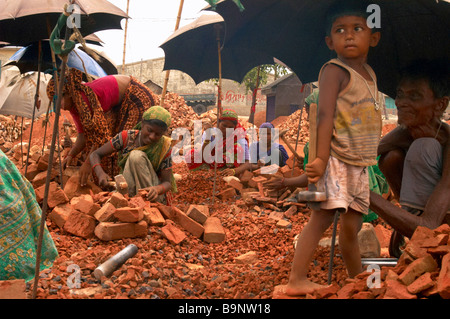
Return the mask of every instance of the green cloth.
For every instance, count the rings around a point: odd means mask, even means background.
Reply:
[[[389,186],[383,174],[379,168],[377,164],[372,166],[368,167],[369,179],[369,186],[370,190],[380,195],[389,193]],[[370,209],[369,210],[368,215],[363,215],[363,222],[369,222],[377,219],[378,215]],[[304,160],[303,169],[305,169],[305,165],[308,163],[309,143],[307,143],[304,148]],[[379,157],[378,155],[377,161],[378,163]]]
[[[0,151],[0,268],[0,280],[24,279],[28,281],[34,278],[35,270],[36,256],[42,212],[40,207],[37,203],[34,190],[29,181],[22,177],[16,166],[12,163],[2,151]],[[55,259],[59,256],[55,245],[47,228],[45,227],[43,237],[40,266],[40,270],[51,268]]]
[[[155,119],[159,120],[163,122],[168,126],[166,127],[170,127],[171,123],[171,115],[169,111],[168,111],[164,108],[160,106],[152,106],[145,111],[142,116],[142,120],[150,120]],[[142,128],[141,127],[141,123],[138,123],[139,127],[136,128],[138,129]]]

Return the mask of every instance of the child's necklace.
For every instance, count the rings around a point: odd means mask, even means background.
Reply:
[[[366,79],[360,74],[350,66],[340,59],[338,57],[338,61],[339,60],[347,66],[364,81],[368,90],[374,101],[375,109],[377,112],[380,108],[379,101],[374,97],[379,95],[377,93],[378,91],[376,82],[372,75],[366,67],[364,64],[363,66],[366,70],[371,78],[373,83],[374,83],[374,94],[370,89],[370,87]]]

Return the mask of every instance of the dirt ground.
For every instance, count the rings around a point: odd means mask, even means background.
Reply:
[[[220,243],[207,243],[189,234],[186,240],[177,245],[170,244],[162,234],[161,227],[149,226],[147,238],[117,240],[104,242],[96,238],[85,239],[68,234],[48,220],[47,226],[56,245],[59,255],[52,268],[41,273],[37,291],[37,299],[179,299],[240,299],[244,298],[271,299],[275,286],[287,284],[294,252],[293,241],[308,221],[310,216],[309,208],[304,208],[290,218],[290,226],[285,228],[277,227],[275,220],[269,218],[269,211],[263,207],[259,210],[252,206],[248,206],[240,199],[229,201],[223,201],[216,198],[212,205],[212,191],[214,180],[213,171],[197,172],[190,172],[184,163],[174,164],[173,171],[182,177],[178,184],[178,193],[174,195],[174,205],[185,212],[191,203],[209,205],[211,215],[219,218],[226,231],[226,240]],[[96,267],[131,243],[138,247],[138,253],[102,282],[94,278],[93,272]],[[314,255],[309,275],[317,283],[326,284],[331,250],[327,247],[319,247]],[[348,277],[337,245],[332,278],[332,282],[342,286]],[[78,265],[81,272],[81,286],[76,289],[68,288],[72,273],[67,269],[70,264]],[[42,146],[45,128],[40,120],[34,123],[32,145]],[[68,113],[63,111],[60,118],[60,132],[63,133],[63,121],[72,119]],[[250,261],[242,263],[238,257],[248,253],[254,254]],[[221,190],[225,185],[221,178],[216,178],[217,190]],[[47,129],[45,136],[48,145],[51,141],[51,129]],[[24,141],[28,141],[30,131],[28,127],[24,132]],[[49,128],[53,128],[54,115],[51,115]],[[323,236],[331,237],[331,227]],[[27,286],[30,295],[32,288],[31,281]],[[378,220],[371,223],[375,225],[383,222]]]

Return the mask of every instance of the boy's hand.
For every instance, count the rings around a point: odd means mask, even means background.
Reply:
[[[305,165],[305,172],[308,177],[308,183],[312,183],[313,184],[317,182],[324,173],[326,169],[327,163],[327,162],[322,160],[321,158],[317,157],[317,158],[312,161],[312,162]]]

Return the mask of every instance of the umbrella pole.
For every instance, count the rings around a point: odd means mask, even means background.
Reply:
[[[27,154],[27,158],[25,168],[25,175],[27,174],[28,164],[31,145],[31,141],[34,123],[35,115],[35,110],[37,106],[39,100],[40,80],[41,71],[42,55],[42,47],[41,40],[39,40],[38,51],[38,74],[36,88],[35,98],[33,110],[32,117],[30,132],[28,148]]]
[[[53,159],[56,140],[58,129],[61,102],[62,98],[62,94],[58,93],[63,91],[65,73],[66,71],[67,60],[65,57],[62,62],[60,80],[58,84],[58,91],[57,99],[55,107],[55,120],[53,128],[52,140],[49,159],[46,179],[43,202],[39,234],[36,256],[35,273],[33,289],[32,295],[32,299],[36,299],[37,287],[39,279],[42,243],[45,226],[46,217],[48,205],[47,200],[48,199],[49,187],[51,177],[51,173],[53,166]],[[67,41],[69,38],[69,29],[66,25],[65,40]]]
[[[165,77],[162,94],[161,93],[160,105],[164,107],[165,96],[167,91],[167,87],[170,74],[170,70],[166,70]],[[182,10],[183,8],[184,0],[180,0],[180,4],[179,6],[177,18],[176,22],[175,29],[174,31],[178,30],[181,17]]]
[[[216,32],[216,36],[218,48],[218,59],[219,77],[218,92],[217,113],[217,119],[216,123],[218,129],[219,126],[219,119],[222,113],[221,101],[222,99],[221,89],[222,83],[221,57],[221,52],[220,33],[219,26],[215,24]],[[214,180],[213,185],[212,204],[214,205],[216,189],[217,169],[217,160],[215,160],[214,163]]]
[[[250,111],[249,122],[253,124],[254,124],[254,120],[256,104],[257,91],[259,86],[260,80],[260,72],[261,66],[258,66],[257,73],[256,86],[254,90],[253,91],[252,100],[251,113]]]

